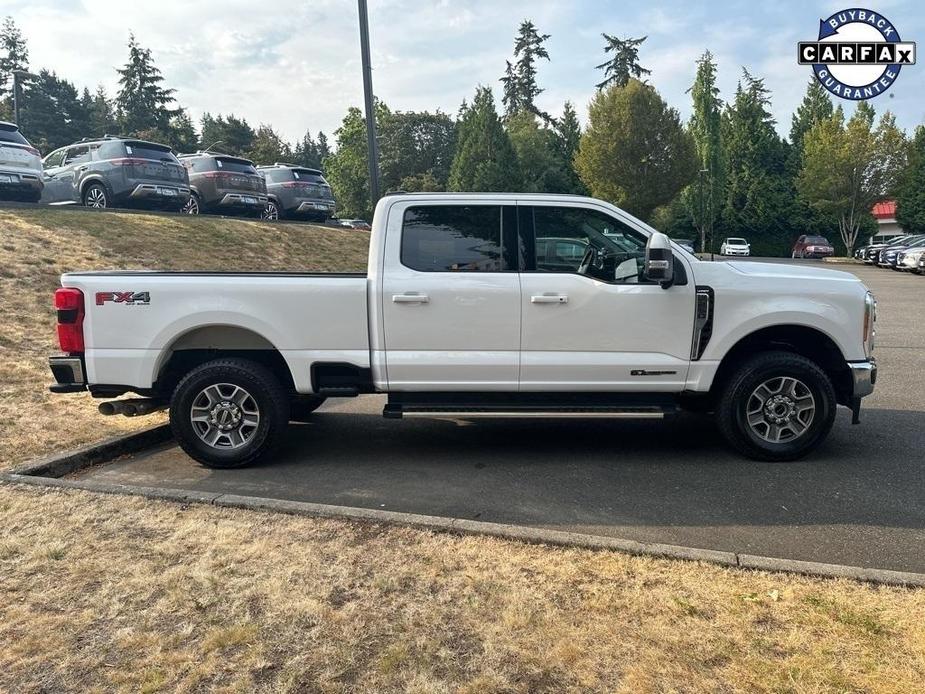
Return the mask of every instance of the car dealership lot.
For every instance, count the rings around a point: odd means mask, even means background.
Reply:
[[[880,301],[876,355],[882,370],[875,394],[865,401],[861,426],[850,427],[848,412],[843,410],[829,440],[806,461],[784,464],[755,463],[727,451],[710,419],[686,415],[668,423],[559,420],[477,421],[382,420],[383,397],[329,401],[308,424],[293,424],[283,451],[275,461],[253,468],[225,471],[203,469],[171,446],[84,472],[95,481],[288,499],[535,526],[640,540],[806,560],[925,572],[925,479],[920,462],[925,441],[925,403],[921,377],[925,368],[925,327],[919,317],[925,297],[925,279],[870,267],[843,265],[865,281]]]

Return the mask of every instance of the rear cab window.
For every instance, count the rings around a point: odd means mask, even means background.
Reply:
[[[416,205],[404,210],[401,239],[401,261],[404,266],[420,272],[497,272],[516,271],[516,263],[511,262],[512,251],[516,252],[516,231],[516,216],[503,215],[514,220],[514,225],[508,234],[502,234],[502,205],[436,205]],[[506,254],[502,237],[512,239]]]

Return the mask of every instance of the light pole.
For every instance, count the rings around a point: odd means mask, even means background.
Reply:
[[[366,0],[358,0],[361,51],[368,150],[368,161],[370,197],[374,208],[379,199],[379,179],[378,162],[379,156],[373,95],[369,38],[367,3]]]
[[[12,71],[13,87],[13,114],[14,122],[17,126],[21,126],[20,119],[20,82],[21,78],[26,78],[37,77],[37,76],[24,70],[15,69]]]

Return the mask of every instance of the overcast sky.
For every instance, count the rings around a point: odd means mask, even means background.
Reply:
[[[717,56],[722,97],[731,100],[742,65],[767,80],[781,134],[789,132],[790,116],[801,97],[812,68],[796,64],[796,41],[816,39],[819,19],[857,2],[748,2],[532,0],[369,0],[375,93],[395,110],[441,110],[453,114],[479,83],[492,85],[500,107],[500,78],[519,23],[527,17],[552,38],[546,43],[552,61],[539,64],[540,107],[556,115],[565,100],[573,101],[582,119],[601,73],[593,67],[603,61],[601,31],[624,36],[649,36],[640,52],[641,64],[653,71],[650,80],[668,102],[688,117],[695,59],[708,48]],[[114,68],[125,62],[129,31],[151,51],[168,84],[197,122],[203,112],[238,114],[253,124],[270,123],[288,140],[299,139],[306,129],[334,132],[349,105],[363,105],[356,4],[353,0],[158,0],[152,3],[123,0],[0,0],[0,15],[12,15],[28,40],[32,69],[49,68],[81,87],[102,84],[112,96],[118,83]],[[907,130],[925,120],[925,65],[905,66],[890,95],[872,100],[878,112],[890,108]],[[869,6],[884,13],[905,40],[925,45],[925,2],[882,0]]]

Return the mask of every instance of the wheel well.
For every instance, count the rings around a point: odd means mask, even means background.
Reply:
[[[744,337],[731,348],[721,361],[711,388],[711,396],[719,393],[738,365],[746,358],[758,352],[777,350],[794,352],[808,358],[820,367],[831,379],[839,404],[847,404],[851,396],[851,377],[844,356],[835,342],[826,334],[816,329],[804,326],[792,325],[780,325],[761,329]]]
[[[180,379],[197,366],[217,358],[228,357],[237,357],[257,362],[270,369],[291,393],[295,393],[295,386],[289,366],[278,350],[267,340],[253,331],[235,326],[216,325],[196,329],[182,335],[165,351],[167,355],[158,371],[154,389],[159,397],[169,398]]]
[[[84,194],[89,186],[95,183],[99,184],[106,190],[107,194],[111,196],[112,194],[110,187],[101,177],[96,176],[82,180],[80,186],[79,193],[82,200]]]

